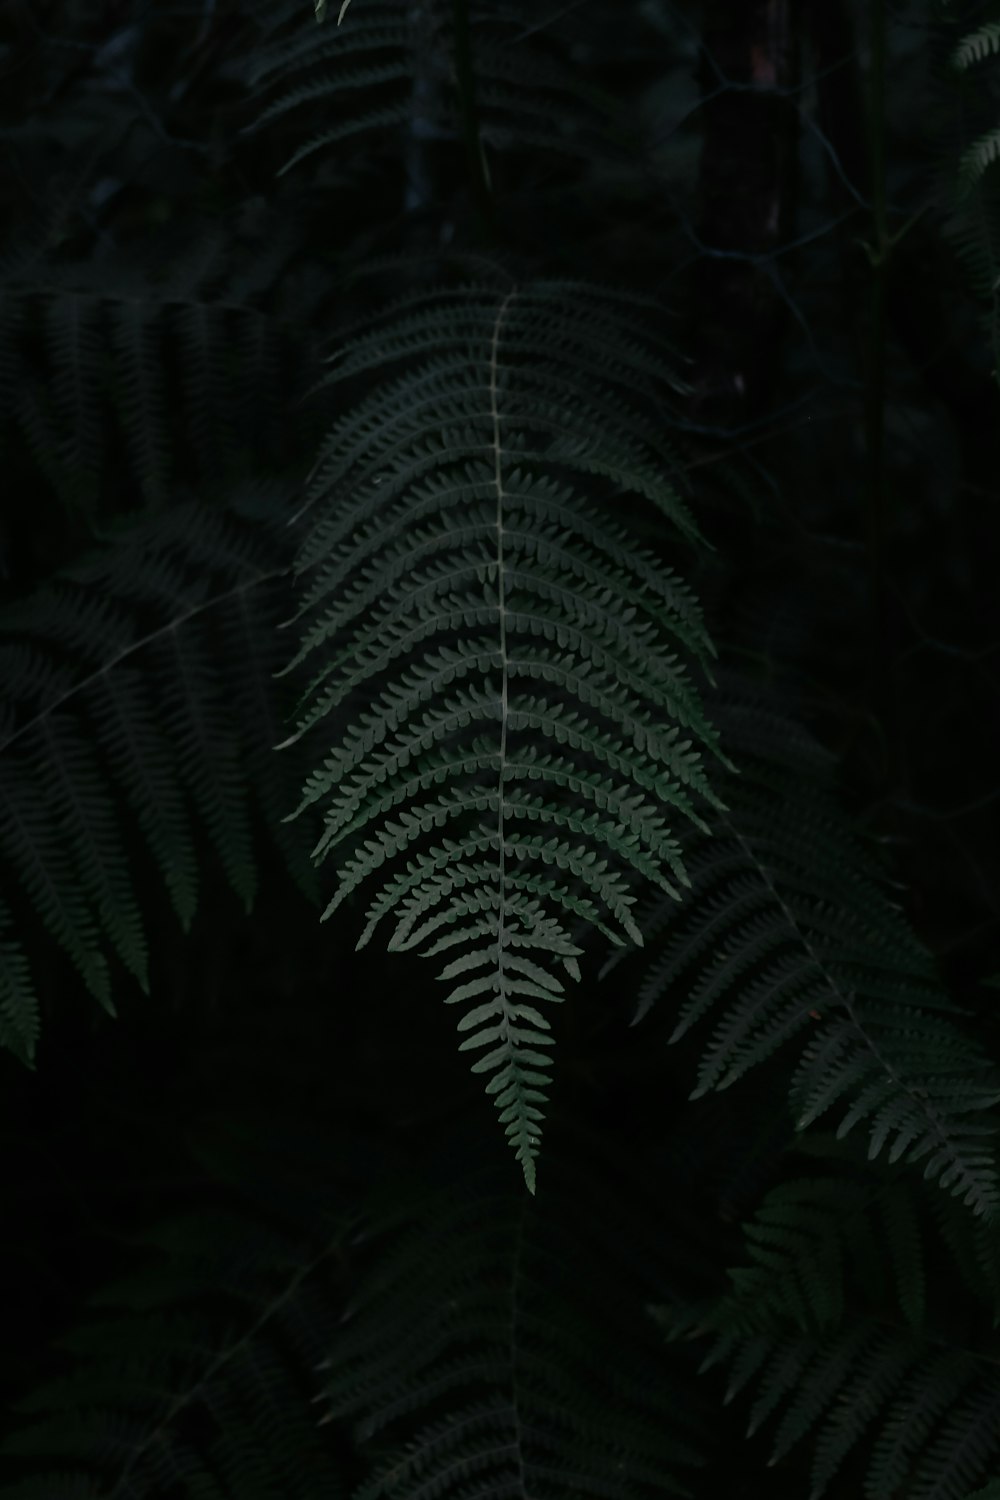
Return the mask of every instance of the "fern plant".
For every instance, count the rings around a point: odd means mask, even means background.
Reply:
[[[980,976],[995,972],[996,856],[979,832],[996,797],[985,725],[996,688],[988,531],[988,429],[957,409],[982,374],[946,275],[933,214],[906,221],[925,199],[913,64],[956,53],[967,167],[954,228],[996,334],[995,4],[969,4],[943,29],[878,6],[527,5],[520,0],[352,0],[317,29],[308,0],[239,0],[198,10],[61,3],[14,9],[24,37],[5,59],[3,199],[32,220],[2,269],[5,459],[28,503],[5,514],[16,603],[3,617],[1,1005],[9,1044],[24,1056],[73,981],[58,945],[108,1007],[115,963],[156,993],[159,885],[187,926],[213,861],[247,904],[255,892],[255,818],[289,840],[317,813],[316,862],[335,876],[326,929],[265,879],[250,928],[205,919],[180,953],[177,1016],[150,1004],[115,1028],[63,1025],[38,1074],[8,1065],[3,1281],[29,1310],[30,1334],[0,1355],[11,1499],[272,1500],[277,1496],[420,1497],[872,1494],[882,1500],[993,1500],[999,1468],[994,1016]],[[794,661],[862,822],[844,816],[829,758],[750,682],[703,692],[713,653],[706,625],[770,678]],[[542,1193],[528,1196],[469,1124],[482,1100],[437,1038],[452,1014],[532,1188],[559,1015],[560,1069]],[[294,409],[319,329],[332,337],[331,433],[320,451]],[[719,310],[712,341],[736,415],[724,430],[677,374]],[[763,282],[793,314],[767,377],[743,378]],[[230,481],[259,472],[265,421],[284,480],[254,515],[225,500]],[[690,1360],[702,1340],[732,1371],[733,1402],[720,1412]],[[139,499],[154,514],[73,565],[87,525],[120,519]],[[123,1235],[146,1242],[146,1264],[93,1298]],[[776,1474],[731,1409],[753,1387],[753,1430],[777,1417]],[[208,1102],[214,1133],[190,1176],[192,1080]],[[276,630],[298,545],[299,650]],[[149,1235],[144,1206],[169,1192],[189,1210]],[[213,1155],[256,1197],[230,1214]],[[263,1170],[233,1143],[266,1141],[274,1190],[257,1202]],[[576,980],[612,944],[616,989]],[[896,335],[901,307],[927,326],[920,351]],[[946,807],[947,788],[975,771],[989,784]],[[870,82],[868,180],[856,84]],[[642,1305],[656,1301],[679,1343],[669,1350]],[[626,119],[658,122],[649,162]],[[293,672],[306,682],[295,724],[283,712]],[[581,1115],[590,1127],[572,1164],[562,1150]],[[353,1191],[332,1193],[330,1177],[349,1156]],[[667,341],[653,287],[679,312]],[[317,458],[300,514],[287,498]],[[745,629],[752,598],[767,600],[762,630]],[[380,1148],[358,1146],[357,1119],[374,1123]],[[866,575],[858,494],[871,506]],[[619,1000],[644,1022],[618,1036]]]
[[[317,1368],[337,1325],[340,1279],[351,1232],[348,1216],[329,1204],[326,1219],[315,1199],[304,1222],[275,1224],[273,1216],[245,1208],[203,1211],[163,1222],[145,1232],[132,1271],[96,1294],[81,1324],[62,1341],[63,1372],[19,1403],[19,1430],[4,1441],[4,1500],[117,1500],[166,1494],[215,1500],[269,1500],[279,1493],[337,1497],[347,1493],[343,1458],[317,1427],[309,1399],[320,1395]]]
[[[253,265],[227,265],[219,245],[210,239],[180,254],[174,244],[162,248],[171,263],[170,275],[148,273],[131,259],[119,264],[107,259],[73,265],[36,263],[16,267],[0,286],[0,444],[14,463],[23,444],[58,497],[88,510],[108,510],[109,489],[121,485],[123,467],[133,483],[129,503],[165,504],[184,482],[229,485],[248,478],[246,456],[249,448],[262,455],[271,421],[260,393],[288,374],[290,342],[284,320],[252,304]],[[304,366],[308,345],[297,354]]]
[[[712,651],[698,607],[682,579],[631,538],[623,521],[630,499],[652,502],[679,542],[697,540],[697,529],[675,487],[676,462],[662,435],[656,405],[676,382],[668,355],[642,329],[635,304],[575,284],[452,289],[419,297],[340,351],[333,379],[339,383],[377,374],[379,383],[337,421],[319,456],[309,493],[310,531],[299,557],[302,643],[293,663],[313,668],[293,740],[325,735],[299,809],[321,807],[325,826],[314,856],[338,855],[338,886],[326,916],[373,876],[378,882],[358,945],[390,922],[389,948],[442,960],[447,1004],[463,1004],[461,1051],[482,1051],[472,1071],[491,1075],[487,1086],[532,1191],[551,1036],[545,1011],[580,974],[574,925],[583,918],[616,942],[641,939],[630,886],[641,877],[674,898],[687,879],[676,829],[706,825],[698,807],[717,803],[701,763],[717,747],[683,660],[706,663]]]
[[[710,1346],[701,1368],[728,1366],[727,1404],[753,1385],[757,1392],[750,1410],[747,1435],[780,1416],[769,1462],[779,1465],[798,1444],[810,1443],[810,1494],[818,1498],[843,1481],[845,1465],[861,1466],[864,1495],[885,1500],[916,1496],[921,1500],[962,1500],[1000,1458],[1000,1380],[997,1357],[1000,1316],[996,1227],[971,1222],[947,1200],[936,1197],[928,1205],[905,1176],[855,1177],[839,1175],[789,1181],[770,1191],[745,1229],[749,1264],[730,1270],[730,1290],[702,1307],[659,1307],[655,1315],[672,1338],[709,1338]],[[947,1254],[954,1288],[947,1304],[927,1305],[926,1270],[944,1248]]]
[[[261,20],[265,31],[246,62],[246,77],[260,100],[254,131],[294,125],[295,147],[283,171],[316,156],[332,157],[345,142],[361,140],[406,142],[402,157],[410,163],[410,197],[416,206],[425,198],[413,154],[431,143],[462,143],[472,102],[455,24],[456,8],[439,0],[369,0],[369,4],[338,16],[339,26],[317,33],[300,4],[269,5]],[[569,63],[567,43],[581,45],[590,18],[553,16],[539,29],[532,7],[516,0],[476,9],[470,26],[477,146],[499,153],[515,148],[546,156],[555,153],[585,162],[594,157],[626,167],[627,128],[622,107]]]
[[[976,186],[992,164],[1000,159],[1000,125],[981,135],[965,149],[961,162],[960,181],[967,191]],[[982,63],[1000,52],[1000,21],[989,21],[962,38],[953,55],[953,64],[958,69],[964,71]]]
[[[1000,19],[989,19],[961,37],[952,54],[953,67],[959,75],[974,74],[971,85],[961,76],[960,132],[962,141],[957,178],[957,203],[950,224],[950,233],[967,270],[973,290],[983,307],[994,365],[994,380],[1000,380],[1000,187],[997,182],[997,165],[1000,160],[1000,87],[1000,63]]]
[[[638,919],[649,944],[637,979],[635,1025],[654,1007],[670,1006],[673,1042],[712,1020],[692,1097],[732,1086],[754,1068],[796,1045],[788,1092],[795,1129],[803,1131],[835,1109],[839,1114],[838,1136],[867,1125],[870,1156],[924,1163],[924,1171],[979,1214],[994,1215],[998,1205],[993,1110],[1000,1097],[994,1068],[981,1047],[961,1029],[961,1017],[888,893],[884,874],[839,809],[830,785],[830,758],[759,691],[750,695],[730,681],[715,710],[724,743],[740,770],[719,787],[729,806],[709,811],[706,830],[692,830],[685,845],[692,886],[681,904],[649,896]]]
[[[281,837],[294,869],[308,885],[309,873],[282,829],[286,768],[271,752],[282,716],[267,671],[274,658],[281,589],[290,565],[281,566],[280,497],[264,489],[222,515],[187,505],[132,529],[0,618],[0,658],[7,695],[0,747],[1,841],[7,871],[102,1006],[113,1013],[112,953],[145,991],[149,985],[146,925],[134,888],[137,847],[143,847],[164,881],[183,929],[189,929],[197,906],[199,850],[192,814],[213,845],[234,891],[249,909],[256,885],[249,789],[253,787],[267,825]],[[9,889],[0,905],[3,964],[0,970],[0,1042],[30,1063],[34,1055],[41,1020],[28,955],[11,919]]]
[[[586,1173],[571,1159],[547,1161],[546,1192],[531,1202],[489,1165],[449,1163],[451,1182],[432,1193],[423,1182],[421,1197],[372,1226],[375,1255],[347,1307],[343,1326],[322,1369],[324,1420],[349,1422],[365,1461],[365,1477],[354,1492],[354,1500],[412,1500],[429,1494],[510,1495],[545,1494],[561,1500],[633,1500],[665,1494],[687,1495],[703,1462],[707,1430],[692,1412],[682,1425],[673,1416],[681,1383],[657,1360],[655,1331],[642,1316],[639,1294],[659,1256],[624,1196],[618,1197],[599,1148],[590,1143]]]
[[[637,1206],[647,1198],[641,1181],[612,1167],[606,1144],[584,1134],[553,1156],[545,1194],[529,1200],[482,1132],[436,1140],[435,1149],[378,1151],[341,1118],[334,1129],[313,1121],[308,1138],[293,1131],[315,1160],[308,1170],[262,1188],[260,1140],[250,1152],[256,1171],[237,1197],[213,1180],[217,1206],[159,1222],[137,1234],[128,1272],[101,1288],[60,1346],[61,1372],[18,1403],[14,1429],[0,1448],[5,1465],[2,1500],[119,1500],[157,1495],[246,1500],[289,1494],[303,1497],[533,1494],[635,1500],[666,1494],[689,1495],[707,1454],[708,1431],[700,1409],[676,1414],[684,1387],[682,1373],[665,1370],[660,1336],[641,1306],[662,1276],[665,1257]]]

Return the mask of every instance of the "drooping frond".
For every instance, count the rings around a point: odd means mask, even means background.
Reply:
[[[1000,156],[1000,72],[1000,21],[990,20],[961,39],[953,54],[952,62],[957,74],[958,97],[957,116],[958,152],[955,205],[946,229],[967,272],[971,288],[983,307],[993,361],[993,378],[1000,380],[1000,174],[996,169]]]
[[[285,171],[318,152],[345,150],[360,137],[396,142],[405,160],[431,142],[461,142],[464,128],[454,58],[453,7],[449,0],[372,0],[340,17],[344,24],[318,32],[297,0],[294,6],[269,6],[265,24],[270,35],[256,47],[246,63],[249,83],[259,91],[262,105],[254,128],[268,127],[288,117],[295,125],[295,149]],[[583,158],[622,156],[614,141],[622,132],[619,108],[595,86],[584,81],[570,59],[570,46],[581,41],[581,16],[552,15],[538,28],[534,8],[520,0],[502,0],[488,6],[473,6],[472,25],[477,123],[485,147],[516,147]]]
[[[313,669],[294,740],[310,732],[315,766],[298,811],[317,803],[326,823],[314,857],[336,856],[338,886],[327,916],[367,880],[376,882],[359,947],[386,921],[391,951],[413,950],[442,961],[447,1003],[463,1005],[461,1051],[486,1049],[472,1070],[487,1075],[509,1138],[532,1186],[552,1032],[542,1006],[558,1001],[579,971],[571,929],[582,917],[613,938],[642,940],[632,914],[636,878],[674,897],[687,880],[676,833],[681,825],[705,826],[697,804],[713,802],[699,748],[715,746],[684,662],[708,658],[710,643],[688,586],[628,534],[629,502],[645,499],[659,510],[668,537],[694,538],[697,531],[674,487],[661,407],[673,378],[669,358],[624,301],[575,285],[546,284],[501,291],[476,287],[421,296],[341,352],[334,375],[338,383],[378,374],[378,385],[341,415],[321,452],[310,491],[312,523],[300,557],[302,643],[295,661]]]
[[[768,1315],[791,1322],[807,1333],[836,1328],[844,1319],[852,1276],[864,1283],[873,1304],[893,1309],[907,1324],[919,1328],[925,1312],[925,1245],[918,1231],[911,1184],[903,1179],[881,1180],[877,1178],[798,1178],[771,1189],[745,1229],[745,1246],[750,1264],[729,1271],[733,1292],[734,1328],[741,1326],[737,1309],[753,1309],[752,1318]]]
[[[693,1096],[728,1087],[787,1044],[797,1049],[790,1093],[795,1124],[800,1131],[836,1109],[840,1137],[862,1123],[869,1130],[869,1155],[923,1162],[925,1171],[979,1213],[993,1213],[998,1203],[991,1110],[1000,1098],[996,1077],[981,1047],[961,1030],[955,1008],[940,987],[934,968],[888,895],[884,877],[837,806],[823,755],[787,719],[737,697],[717,710],[723,741],[741,771],[721,788],[730,810],[709,813],[707,834],[692,829],[684,843],[692,884],[681,905],[652,898],[639,921],[651,946],[638,989],[637,1022],[655,1003],[677,1013],[672,1041],[711,1021]]]
[[[167,1222],[143,1236],[143,1259],[132,1273],[93,1298],[85,1323],[61,1340],[67,1370],[18,1402],[19,1428],[0,1445],[4,1469],[3,1500],[151,1500],[168,1495],[179,1500],[274,1500],[278,1496],[346,1497],[347,1489],[339,1455],[317,1426],[313,1404],[320,1390],[316,1370],[336,1329],[339,1306],[334,1273],[346,1239],[345,1224],[332,1224],[319,1234],[247,1212],[202,1211]]]
[[[143,272],[133,263],[96,260],[75,265],[30,265],[0,282],[0,449],[7,464],[16,461],[20,444],[60,499],[89,508],[108,503],[109,492],[161,503],[175,484],[245,479],[245,453],[273,423],[261,395],[280,380],[286,339],[281,323],[232,291],[214,257],[173,254],[170,277]]]
[[[0,616],[0,663],[5,690],[0,736],[0,842],[11,901],[20,891],[104,1007],[114,1011],[108,957],[114,952],[143,988],[148,987],[146,930],[135,892],[132,863],[136,846],[144,846],[165,882],[181,925],[189,927],[198,900],[198,824],[211,840],[234,890],[249,908],[255,888],[249,793],[254,788],[268,823],[278,828],[288,793],[279,759],[271,754],[280,716],[270,680],[279,597],[288,569],[276,564],[283,545],[273,519],[281,504],[269,495],[263,510],[272,520],[183,506],[133,531]],[[39,1028],[24,948],[0,929],[0,1037],[27,1061],[32,1056]]]
[[[686,1390],[683,1426],[674,1418],[682,1388],[657,1350],[658,1336],[641,1309],[648,1288],[645,1231],[636,1229],[635,1200],[621,1200],[600,1174],[567,1172],[557,1159],[539,1200],[512,1193],[509,1181],[488,1169],[464,1170],[445,1191],[427,1192],[415,1212],[380,1227],[381,1255],[358,1286],[323,1371],[325,1416],[351,1422],[366,1468],[353,1500],[418,1500],[431,1496],[546,1496],[550,1500],[635,1500],[690,1493],[684,1480],[700,1462],[707,1433]]]
[[[770,1463],[778,1464],[800,1443],[811,1448],[811,1497],[824,1496],[849,1464],[870,1500],[963,1500],[1000,1457],[998,1230],[960,1212],[952,1199],[933,1198],[945,1222],[934,1226],[918,1187],[904,1177],[865,1176],[788,1182],[769,1193],[745,1231],[750,1264],[730,1271],[730,1290],[706,1306],[655,1311],[670,1336],[712,1340],[701,1369],[728,1366],[727,1403],[751,1386],[755,1391],[747,1435],[779,1417]],[[961,1259],[950,1267],[952,1287],[945,1305],[927,1293],[926,1272],[941,1260],[941,1236],[949,1249],[975,1250],[973,1274]]]

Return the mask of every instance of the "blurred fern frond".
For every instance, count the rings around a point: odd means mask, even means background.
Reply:
[[[6,691],[0,738],[0,838],[13,901],[16,887],[73,962],[100,1004],[114,1011],[108,956],[114,953],[145,990],[149,984],[145,919],[134,890],[133,865],[143,848],[161,874],[182,927],[189,927],[197,904],[199,851],[195,820],[206,832],[234,890],[249,908],[256,887],[250,792],[252,788],[267,825],[279,831],[296,869],[295,846],[281,831],[287,768],[271,751],[280,733],[281,711],[270,680],[288,565],[280,566],[282,494],[263,489],[227,514],[184,505],[121,534],[116,541],[0,615],[0,659]],[[40,1023],[24,947],[11,936],[4,944],[0,1040],[27,1061],[33,1056]]]
[[[1000,1453],[998,1229],[964,1215],[952,1199],[930,1198],[905,1176],[872,1174],[789,1181],[771,1191],[745,1229],[749,1264],[729,1271],[730,1289],[713,1301],[695,1307],[657,1307],[655,1317],[672,1338],[708,1338],[711,1346],[700,1368],[728,1367],[727,1404],[751,1386],[755,1389],[747,1435],[779,1417],[770,1463],[779,1465],[798,1444],[810,1444],[811,1497],[827,1494],[849,1465],[869,1500],[965,1500],[970,1487],[986,1478]],[[927,1289],[927,1271],[940,1257],[943,1240],[949,1251],[952,1290],[945,1303]]]
[[[514,1192],[506,1175],[482,1166],[457,1172],[448,1185],[384,1219],[373,1242],[379,1252],[347,1308],[341,1332],[323,1369],[324,1404],[328,1418],[351,1423],[368,1471],[353,1500],[414,1500],[423,1495],[541,1495],[561,1500],[648,1500],[657,1495],[688,1495],[692,1469],[702,1464],[707,1432],[686,1398],[684,1423],[673,1420],[681,1386],[657,1352],[655,1332],[641,1313],[641,1296],[650,1273],[648,1228],[602,1171],[582,1173],[555,1154],[541,1199]]]
[[[343,1497],[348,1493],[341,1455],[318,1429],[311,1400],[320,1392],[316,1369],[336,1328],[340,1303],[339,1272],[349,1234],[348,1222],[334,1217],[321,1234],[321,1216],[312,1204],[313,1226],[279,1225],[247,1211],[199,1211],[143,1233],[143,1261],[132,1274],[94,1295],[85,1322],[59,1342],[67,1370],[18,1401],[19,1429],[1,1444],[7,1477],[0,1493],[7,1500],[146,1500],[168,1494],[180,1500],[272,1500],[279,1495]]]
[[[993,1108],[1000,1100],[996,1075],[982,1048],[961,1030],[961,1015],[942,989],[930,961],[889,896],[884,876],[836,804],[826,755],[782,714],[744,693],[722,698],[716,713],[724,744],[741,771],[721,788],[729,811],[711,810],[706,833],[691,829],[684,842],[692,885],[680,904],[651,897],[639,917],[649,948],[638,983],[637,1022],[655,1005],[669,1005],[677,1015],[671,1041],[712,1020],[693,1097],[730,1086],[783,1048],[797,1047],[789,1097],[797,1130],[803,1130],[836,1108],[840,1135],[866,1124],[870,1156],[923,1162],[925,1172],[979,1213],[993,1214],[998,1204]]]
[[[452,6],[439,0],[368,0],[368,4],[340,17],[344,24],[319,34],[305,22],[301,5],[269,7],[265,33],[246,61],[248,81],[262,100],[254,130],[294,122],[296,146],[284,169],[357,140],[397,143],[406,155],[407,143],[461,142],[464,106],[456,82]],[[588,161],[596,157],[621,161],[628,133],[621,107],[571,65],[570,48],[580,40],[581,17],[552,16],[541,29],[532,7],[514,0],[472,8],[471,27],[478,131],[487,150],[528,149],[546,156],[555,153]]]

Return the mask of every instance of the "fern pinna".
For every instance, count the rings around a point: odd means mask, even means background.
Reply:
[[[414,950],[443,962],[448,1004],[463,1005],[461,1050],[485,1050],[472,1069],[483,1074],[532,1189],[552,1028],[544,1011],[579,974],[574,928],[583,918],[615,941],[642,940],[632,912],[636,877],[674,896],[686,882],[676,827],[705,826],[697,805],[717,803],[702,766],[702,749],[716,746],[682,657],[705,664],[712,650],[698,607],[685,583],[631,537],[625,520],[631,502],[650,501],[679,543],[699,536],[673,481],[679,467],[663,435],[665,403],[675,382],[670,357],[651,332],[656,308],[572,283],[534,286],[456,288],[419,296],[342,348],[332,379],[339,384],[379,377],[339,418],[318,459],[308,501],[313,519],[300,556],[302,643],[294,661],[314,668],[293,740],[310,733],[318,763],[298,810],[318,803],[326,822],[314,856],[337,855],[337,886],[327,916],[365,880],[377,881],[358,946],[388,919],[391,951]]]

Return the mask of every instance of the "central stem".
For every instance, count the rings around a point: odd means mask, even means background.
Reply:
[[[489,387],[496,500],[496,556],[499,634],[499,649],[501,661],[500,731],[497,831],[499,845],[497,955],[499,993],[503,1004],[503,944],[505,921],[505,789],[508,717],[508,679],[507,626],[505,594],[504,528],[503,505],[504,498],[498,392],[498,354],[502,325],[508,308],[517,291],[511,290],[504,299],[498,311],[491,341],[489,371]]]
[[[472,52],[469,0],[453,0],[453,34],[455,78],[460,116],[468,163],[473,201],[482,232],[487,239],[494,239],[494,222],[493,203],[482,142]]]

